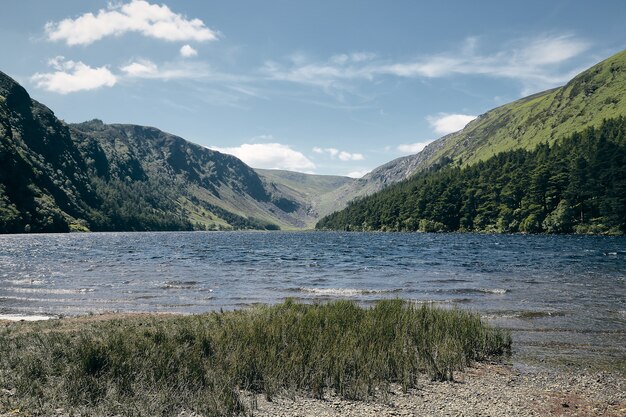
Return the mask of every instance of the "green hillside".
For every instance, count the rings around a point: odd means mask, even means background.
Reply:
[[[89,168],[94,186],[100,196],[106,196],[106,206],[117,207],[130,215],[135,212],[148,212],[153,208],[161,208],[169,213],[174,213],[197,229],[236,228],[276,228],[290,223],[269,213],[269,208],[275,208],[272,202],[272,195],[265,189],[261,180],[253,170],[235,157],[210,150],[152,127],[119,124],[107,125],[98,120],[69,126],[72,137],[84,157]],[[111,225],[114,230],[134,230],[132,220],[119,222]],[[143,208],[136,211],[137,204]]]
[[[450,159],[462,166],[471,165],[505,151],[515,149],[532,149],[541,143],[550,143],[590,126],[599,127],[603,120],[626,115],[626,51],[623,51],[583,72],[564,86],[524,98],[489,111],[470,123],[461,131],[447,135],[433,142],[418,154],[399,158],[377,168],[360,180],[343,186],[335,192],[334,210],[341,210],[353,199],[370,195],[390,185],[404,180],[417,173],[427,169],[442,160]]]
[[[623,234],[626,230],[626,117],[606,120],[599,128],[591,127],[562,139],[551,145],[541,144],[531,150],[520,149],[503,152],[487,160],[466,167],[450,164],[419,173],[415,177],[348,205],[346,209],[323,218],[316,226],[320,229],[376,231],[473,231],[499,233],[525,232],[530,233],[598,233]]]
[[[443,157],[447,157],[466,165],[470,165],[481,160],[485,160],[501,152],[513,149],[532,149],[541,143],[550,143],[591,126],[597,127],[606,119],[626,115],[626,51],[622,51],[578,75],[564,86],[524,98],[489,111],[468,124],[463,130],[442,138],[442,142],[427,160],[425,166],[434,163]]]

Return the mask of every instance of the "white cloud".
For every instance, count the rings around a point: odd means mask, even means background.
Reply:
[[[353,171],[346,174],[347,177],[354,178],[360,178],[370,172],[369,170],[356,170],[358,171]]]
[[[343,151],[341,151],[338,156],[340,160],[345,161],[359,161],[364,159],[364,158],[363,154],[359,153],[351,153]]]
[[[339,149],[333,148],[325,148],[315,147],[311,150],[318,154],[322,154],[326,153],[332,158],[338,157],[342,161],[358,161],[364,159],[364,155],[360,153],[352,153],[344,151],[340,151]]]
[[[233,82],[237,81],[237,77],[212,72],[209,66],[200,62],[168,62],[158,65],[150,60],[142,59],[138,59],[120,67],[120,70],[129,78],[158,79],[162,80],[181,79],[192,79],[196,80],[203,79],[216,81]]]
[[[86,13],[74,19],[68,18],[58,22],[48,22],[44,28],[50,41],[64,41],[68,45],[87,45],[109,36],[120,36],[129,32],[135,32],[147,37],[170,41],[209,41],[217,39],[217,33],[205,26],[204,22],[199,19],[188,19],[184,16],[173,12],[165,5],[150,4],[147,0],[134,0],[129,3],[121,5],[110,3],[106,9],[100,9],[96,14]]]
[[[345,82],[359,80],[374,80],[379,77],[390,76],[405,78],[438,78],[457,74],[466,75],[480,75],[518,80],[528,89],[548,88],[567,81],[575,75],[576,71],[563,71],[560,65],[588,50],[590,43],[570,35],[545,35],[529,39],[519,39],[506,45],[498,51],[484,54],[479,52],[479,39],[472,37],[465,39],[458,50],[397,62],[380,59],[374,54],[364,53],[334,55],[325,61],[312,61],[302,54],[298,60],[291,60],[291,65],[282,65],[273,61],[266,62],[262,70],[270,79],[320,86],[326,89],[333,88],[345,88]]]
[[[209,147],[212,149],[224,153],[233,155],[240,159],[250,166],[255,168],[278,169],[297,171],[310,172],[316,168],[315,164],[300,152],[293,149],[288,145],[277,143],[252,143],[241,145],[237,147]]]
[[[183,45],[180,49],[180,55],[185,58],[194,57],[198,55],[198,52],[194,48],[187,44]]]
[[[461,114],[451,114],[441,113],[437,116],[428,116],[427,119],[434,131],[439,134],[444,135],[461,130],[470,122],[478,116]]]
[[[49,66],[53,67],[56,71],[48,73],[35,73],[31,78],[37,87],[45,90],[62,94],[66,94],[81,91],[97,89],[104,86],[111,87],[115,85],[117,81],[117,77],[105,66],[93,68],[79,61],[77,62],[69,60],[67,62],[64,57],[59,56],[48,61]]]
[[[409,144],[402,144],[397,146],[397,150],[404,154],[415,154],[420,152],[431,142],[427,141],[429,142],[420,142]]]

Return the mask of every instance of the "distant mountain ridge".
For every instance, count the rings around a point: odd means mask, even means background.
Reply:
[[[297,175],[311,182],[315,192],[310,191],[302,179],[300,187],[287,187],[281,179],[286,175],[265,170],[260,174],[235,157],[211,150],[155,128],[125,124],[105,124],[99,120],[67,125],[56,118],[51,110],[30,98],[26,90],[5,74],[0,73],[0,212],[0,232],[45,232],[81,230],[301,229],[311,227],[320,216],[315,203],[332,184],[343,184],[353,180],[335,178],[324,188],[325,177]]]

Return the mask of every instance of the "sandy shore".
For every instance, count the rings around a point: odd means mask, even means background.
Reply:
[[[626,384],[624,378],[613,374],[603,373],[576,374],[569,375],[565,372],[529,367],[477,364],[463,373],[459,373],[455,382],[440,383],[423,380],[419,388],[404,394],[397,386],[387,397],[371,402],[345,401],[328,394],[323,400],[298,397],[294,399],[278,398],[269,403],[263,396],[257,396],[258,409],[254,412],[254,416],[282,416],[286,417],[307,416],[492,416],[600,416],[621,417],[626,416]]]

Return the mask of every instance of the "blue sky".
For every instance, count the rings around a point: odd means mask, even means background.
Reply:
[[[205,146],[235,154],[253,167],[278,168],[323,174],[360,175],[396,157],[417,152],[428,142],[461,127],[475,116],[497,106],[535,92],[561,85],[580,71],[626,47],[626,1],[460,1],[456,2],[319,0],[313,1],[186,1],[4,0],[0,20],[0,70],[15,78],[62,119],[71,123],[98,118],[108,123],[130,123],[154,126]]]

